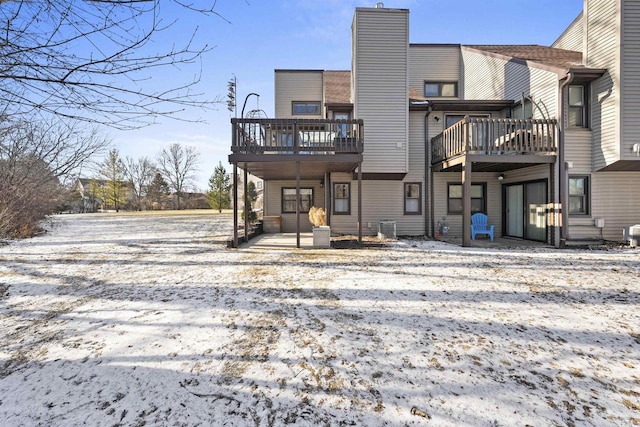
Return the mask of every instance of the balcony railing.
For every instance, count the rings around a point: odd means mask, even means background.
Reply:
[[[465,119],[446,129],[441,134],[431,139],[432,149],[432,164],[464,154],[506,155],[525,154],[547,155],[556,153],[557,147],[557,120],[553,119],[540,120],[473,118],[465,117]]]
[[[275,155],[298,154],[312,155],[325,154],[359,154],[363,152],[363,120],[300,119],[232,119],[232,154],[254,154]]]

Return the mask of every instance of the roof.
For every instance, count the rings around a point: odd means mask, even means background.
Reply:
[[[584,66],[581,52],[567,50],[538,45],[466,45],[461,47],[468,50],[473,49],[489,55],[505,58],[517,59],[526,62],[531,62],[558,71],[565,72],[570,69],[577,68],[586,68]]]
[[[351,71],[324,71],[323,75],[325,95],[325,104],[347,104],[351,103],[350,97],[351,95]]]

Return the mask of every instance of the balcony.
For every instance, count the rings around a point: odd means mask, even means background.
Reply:
[[[538,120],[475,118],[467,118],[446,129],[441,134],[431,139],[432,153],[432,165],[438,165],[437,169],[445,169],[450,165],[457,163],[451,160],[472,156],[470,160],[474,162],[497,163],[520,163],[524,164],[539,163],[551,163],[557,151],[557,120],[553,119]]]
[[[232,119],[232,153],[238,155],[318,155],[359,154],[363,153],[363,120],[298,119]]]

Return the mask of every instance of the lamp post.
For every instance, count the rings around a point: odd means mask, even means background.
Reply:
[[[241,113],[241,118],[244,118],[244,113],[247,102],[250,96],[255,95],[258,99],[259,101],[259,94],[255,93],[252,92],[247,95],[244,101],[243,107]]]

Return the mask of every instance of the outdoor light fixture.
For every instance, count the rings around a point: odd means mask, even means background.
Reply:
[[[434,116],[434,120],[437,122],[441,121],[440,120],[440,117],[438,116]]]
[[[504,180],[505,176],[504,173],[502,173],[498,176],[498,180],[500,181]]]
[[[320,178],[320,188],[323,188],[325,183],[325,181],[323,177],[321,180]]]

